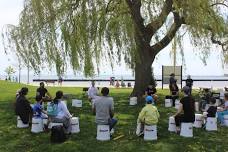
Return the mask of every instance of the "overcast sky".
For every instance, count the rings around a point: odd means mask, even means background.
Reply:
[[[214,48],[215,51],[212,54],[207,61],[207,66],[204,66],[204,65],[200,59],[199,56],[196,56],[190,43],[188,39],[189,38],[185,38],[184,43],[185,57],[186,65],[185,70],[183,75],[188,74],[200,76],[210,75],[222,75],[224,74],[220,57],[219,53],[218,53],[220,49],[218,48]],[[1,32],[4,25],[8,24],[12,24],[17,25],[19,20],[19,15],[23,8],[23,0],[0,0],[0,30]],[[5,75],[4,70],[5,70],[7,66],[12,65],[17,71],[17,63],[16,59],[12,54],[10,55],[6,55],[3,48],[2,43],[2,37],[0,37],[0,75]],[[161,75],[161,69],[162,65],[171,65],[171,60],[169,55],[170,47],[169,45],[166,49],[165,49],[158,55],[156,60],[153,65],[155,75]],[[114,71],[111,70],[110,66],[104,65],[106,66],[102,66],[101,70],[101,74],[109,75],[116,74],[118,75],[123,74],[121,75],[131,74],[131,70],[127,69],[123,64],[121,67],[117,66],[114,67]],[[179,64],[181,64],[181,60],[179,55],[178,65]],[[72,70],[68,70],[68,74],[72,74]],[[24,68],[23,73],[25,74],[26,70]],[[54,73],[49,72],[47,73],[53,75]],[[41,75],[45,73],[45,74],[48,72],[43,72]]]

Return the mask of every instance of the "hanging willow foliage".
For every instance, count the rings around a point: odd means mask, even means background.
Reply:
[[[24,7],[20,17],[20,22],[18,26],[8,26],[4,33],[5,47],[15,51],[23,60],[27,64],[31,65],[35,71],[39,71],[44,65],[55,65],[58,74],[63,74],[66,68],[67,63],[70,63],[74,71],[83,71],[86,77],[94,74],[95,69],[99,69],[101,60],[106,60],[110,62],[112,66],[117,63],[123,58],[129,67],[134,68],[138,56],[139,48],[136,43],[135,34],[140,30],[134,12],[135,6],[139,5],[144,27],[151,34],[144,40],[149,39],[151,46],[159,45],[158,49],[154,53],[155,55],[168,44],[161,42],[164,36],[169,36],[169,31],[174,21],[167,23],[167,20],[174,19],[176,13],[183,19],[181,23],[182,31],[188,31],[195,46],[209,46],[209,44],[215,43],[223,46],[223,50],[227,52],[227,22],[225,16],[227,17],[227,13],[221,14],[220,9],[227,9],[225,5],[228,2],[220,0],[25,0]],[[165,23],[169,27],[165,30],[160,30]],[[210,53],[206,51],[202,53],[205,57]]]

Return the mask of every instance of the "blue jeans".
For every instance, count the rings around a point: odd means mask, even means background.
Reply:
[[[222,124],[224,124],[224,115],[228,115],[228,110],[224,110],[226,111],[217,112],[219,122]]]
[[[118,120],[114,118],[110,118],[112,119],[109,119],[109,124],[108,122],[110,129],[110,130],[115,126],[118,121]]]

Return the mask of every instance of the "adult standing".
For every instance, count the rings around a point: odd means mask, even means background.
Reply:
[[[16,99],[15,113],[19,116],[24,124],[26,124],[30,122],[31,122],[32,117],[33,113],[32,106],[31,108],[30,103],[27,99],[26,96],[28,93],[28,88],[24,87],[20,90],[19,94]]]
[[[192,80],[190,75],[188,75],[186,81],[186,87],[187,85],[190,89],[190,95],[192,91],[193,81],[194,80]]]
[[[43,100],[43,101],[47,101],[51,100],[51,96],[47,89],[46,89],[43,81],[42,83],[41,81],[40,86],[41,87],[37,88],[36,93],[36,95],[38,95],[42,96]]]
[[[178,97],[179,91],[179,89],[177,85],[177,80],[175,78],[175,74],[173,73],[170,74],[169,84],[170,94],[172,98],[173,106],[175,106],[175,101]]]
[[[99,98],[95,99],[95,100],[92,107],[93,114],[97,115],[96,116],[96,124],[99,125],[108,125],[110,126],[110,130],[116,125],[117,121],[117,119],[113,118],[114,114],[114,103],[113,98],[108,96],[109,94],[109,89],[107,87],[103,87],[101,91],[102,96]]]
[[[181,122],[192,122],[192,124],[195,120],[195,102],[194,98],[190,95],[190,88],[188,86],[184,86],[182,90],[184,94],[184,96],[180,101],[179,108],[175,115],[173,116],[175,119],[175,121],[177,128],[178,133],[180,130],[180,126]]]

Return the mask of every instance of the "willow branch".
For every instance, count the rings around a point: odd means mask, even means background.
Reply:
[[[150,38],[152,37],[157,30],[161,28],[161,27],[164,23],[165,22],[167,17],[172,10],[173,0],[166,0],[163,7],[161,12],[159,16],[154,20],[151,21],[146,27],[147,33],[148,33]]]

